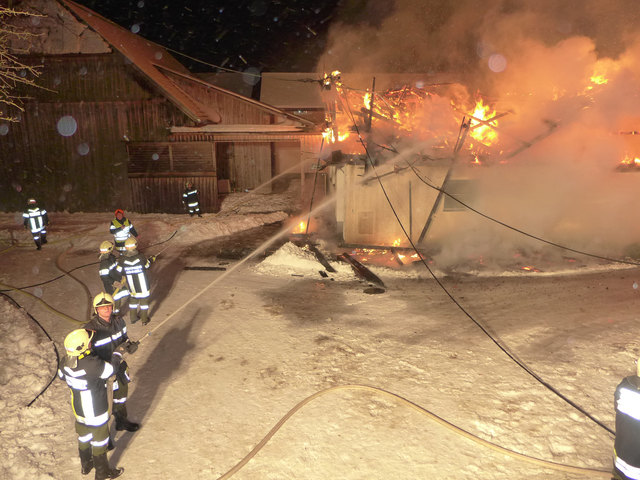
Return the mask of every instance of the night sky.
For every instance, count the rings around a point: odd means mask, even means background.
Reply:
[[[341,4],[341,0],[243,0],[229,1],[195,0],[75,0],[80,4],[84,5],[123,27],[161,45],[214,65],[237,71],[253,70],[264,71],[313,71],[318,59],[325,48],[328,28]],[[216,71],[214,67],[208,66],[172,52],[175,57],[193,72]]]

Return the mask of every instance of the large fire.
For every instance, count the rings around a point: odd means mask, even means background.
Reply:
[[[436,137],[443,147],[450,145],[458,125],[466,118],[469,123],[469,136],[471,141],[465,146],[472,155],[471,163],[481,164],[478,155],[486,148],[494,145],[498,142],[497,117],[501,116],[496,112],[495,108],[481,99],[471,105],[458,105],[452,104],[447,107],[450,117],[442,120],[440,110],[436,110],[431,104],[436,103],[441,110],[445,103],[426,87],[419,87],[406,85],[401,88],[382,91],[360,90],[349,88],[342,83],[340,72],[335,71],[324,76],[322,84],[327,93],[327,113],[323,135],[326,144],[337,144],[344,153],[362,153],[362,147],[352,135],[353,131],[365,131],[382,130],[386,138],[390,137],[389,132],[396,132],[395,137],[406,135],[427,140]]]
[[[497,141],[498,134],[495,128],[499,123],[495,120],[491,120],[491,118],[496,116],[496,112],[492,110],[490,106],[484,104],[482,99],[476,103],[474,111],[471,115],[470,136],[474,139],[486,146],[490,146]]]

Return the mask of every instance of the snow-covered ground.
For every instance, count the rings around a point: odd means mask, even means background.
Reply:
[[[638,270],[629,266],[579,260],[540,272],[520,270],[465,273],[435,270],[442,283],[466,312],[457,307],[420,264],[395,269],[371,267],[387,286],[385,292],[373,296],[348,265],[335,259],[336,248],[320,244],[336,273],[327,273],[310,252],[282,238],[264,254],[264,241],[280,227],[252,228],[288,221],[281,203],[259,199],[263,209],[241,208],[246,197],[230,209],[198,219],[180,215],[130,214],[145,254],[161,253],[153,268],[154,292],[149,326],[130,325],[130,337],[142,340],[139,350],[127,358],[133,377],[129,402],[130,417],[144,425],[136,434],[118,432],[111,462],[125,468],[125,479],[217,479],[244,458],[276,426],[281,426],[233,477],[240,479],[416,479],[554,479],[609,478],[613,436],[541,384],[508,357],[486,333],[549,384],[613,430],[613,391],[620,380],[634,371],[638,349]],[[50,242],[37,252],[17,213],[1,214],[0,288],[22,306],[22,310],[0,296],[0,479],[81,479],[67,386],[57,380],[28,407],[56,372],[56,352],[36,320],[60,347],[65,335],[87,318],[90,295],[98,293],[97,248],[108,236],[111,214],[51,213]],[[479,443],[428,415],[428,411],[487,443]],[[558,465],[543,466],[504,452],[499,447]],[[280,425],[288,411],[313,394],[318,394]],[[252,259],[245,254],[263,243]],[[566,465],[587,469],[571,471]]]

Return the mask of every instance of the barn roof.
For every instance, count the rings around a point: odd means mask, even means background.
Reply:
[[[206,105],[183,90],[171,79],[169,72],[176,74],[184,79],[198,83],[206,83],[208,87],[240,100],[250,103],[259,108],[288,117],[296,121],[309,125],[308,121],[290,114],[270,105],[265,104],[205,82],[194,76],[163,47],[150,41],[123,28],[93,11],[70,0],[57,0],[64,6],[83,21],[113,47],[123,55],[155,84],[163,93],[172,102],[194,121],[201,125],[221,123],[222,118],[221,113],[210,105]]]

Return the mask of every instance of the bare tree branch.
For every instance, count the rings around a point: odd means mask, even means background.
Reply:
[[[20,121],[19,112],[24,112],[24,98],[15,94],[15,89],[19,84],[38,87],[37,80],[41,71],[40,67],[25,64],[15,55],[10,52],[9,47],[11,38],[24,39],[35,35],[8,22],[8,18],[21,16],[36,17],[43,16],[35,13],[14,10],[14,9],[0,6],[0,121],[16,122]]]

